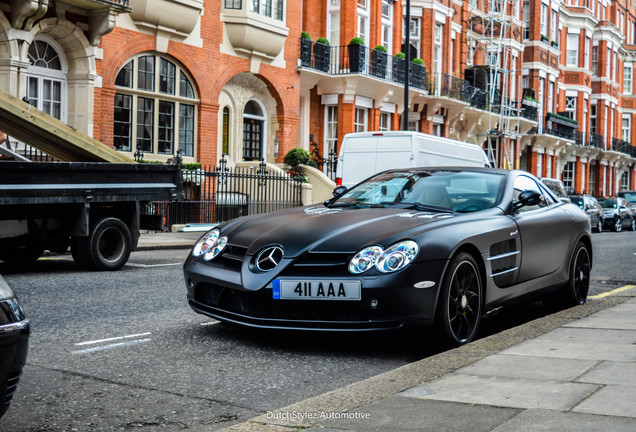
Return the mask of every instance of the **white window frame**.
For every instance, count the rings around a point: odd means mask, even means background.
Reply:
[[[633,63],[626,63],[624,64],[623,87],[623,94],[630,95],[632,94],[633,72]]]
[[[589,70],[590,64],[590,50],[591,38],[587,36],[586,35],[585,40],[584,51],[585,49],[584,58],[584,66],[586,70]]]
[[[551,41],[557,41],[557,36],[558,20],[557,16],[559,15],[555,9],[552,9],[551,14],[551,32],[550,37]]]
[[[324,141],[325,145],[323,157],[327,158],[327,155],[333,151],[337,151],[338,138],[337,134],[338,124],[338,105],[325,105],[324,108],[325,121],[324,136]],[[325,170],[328,167],[324,166]]]
[[[543,3],[541,5],[541,10],[540,25],[541,35],[547,37],[548,35],[548,5],[547,5]]]
[[[631,142],[630,138],[631,136],[631,114],[623,114],[622,119],[622,140],[627,142]]]
[[[357,13],[357,21],[356,36],[362,38],[366,46],[369,46],[370,28],[370,17],[368,0],[358,0]]]
[[[357,106],[355,108],[354,132],[364,132],[368,131],[368,108]]]
[[[524,0],[523,7],[523,20],[525,25],[523,31],[523,39],[525,40],[529,40],[530,36],[530,0]]]
[[[31,78],[37,81],[37,92],[38,96],[36,104],[34,99],[30,104],[52,116],[54,114],[45,109],[44,104],[44,88],[46,83],[54,84],[60,84],[60,100],[49,99],[49,102],[55,103],[59,103],[60,114],[58,119],[66,123],[67,121],[68,85],[67,81],[68,65],[66,58],[63,54],[64,50],[56,41],[46,36],[39,36],[31,43],[41,42],[45,43],[55,52],[60,62],[60,69],[57,69],[30,65],[27,70],[27,92],[26,96],[29,97],[29,82]]]
[[[392,47],[393,35],[393,6],[394,2],[391,0],[382,0],[381,27],[381,33],[382,45],[386,48],[388,53],[391,54],[393,51]],[[385,15],[385,10],[389,11]]]
[[[577,67],[579,58],[579,33],[568,33],[567,36],[566,62],[566,66],[570,66]]]
[[[327,8],[327,20],[326,27],[327,31],[328,39],[331,45],[336,46],[340,46],[340,25],[341,13],[340,2],[329,2]]]
[[[391,129],[391,113],[385,112],[381,112],[380,114],[378,131],[390,131]]]

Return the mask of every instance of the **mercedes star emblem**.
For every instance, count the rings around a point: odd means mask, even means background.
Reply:
[[[265,272],[273,270],[281,261],[283,257],[283,251],[281,247],[275,246],[271,246],[262,250],[258,255],[256,261],[256,267],[261,271]]]

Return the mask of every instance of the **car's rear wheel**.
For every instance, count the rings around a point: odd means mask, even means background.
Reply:
[[[481,320],[482,310],[482,297],[483,293],[481,273],[475,260],[470,254],[463,252],[455,256],[450,263],[442,284],[435,320],[436,334],[443,344],[455,346],[461,345],[471,342],[477,334]]]
[[[622,226],[622,220],[619,218],[618,217],[614,225],[614,231],[617,232],[621,232],[623,227]]]
[[[564,297],[564,302],[566,306],[582,305],[586,302],[589,288],[591,265],[591,260],[587,246],[583,242],[579,242],[574,251],[570,268],[569,280],[565,288]]]
[[[632,219],[631,222],[630,227],[631,231],[636,231],[636,219]]]

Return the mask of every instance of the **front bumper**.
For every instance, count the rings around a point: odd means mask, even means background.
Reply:
[[[250,327],[293,330],[352,331],[368,331],[397,329],[411,323],[431,323],[434,317],[440,281],[447,261],[437,261],[418,264],[414,263],[398,273],[372,276],[345,276],[349,279],[361,281],[361,299],[354,301],[330,300],[282,300],[273,298],[271,281],[260,289],[250,289],[239,282],[243,279],[240,270],[228,275],[226,271],[217,271],[213,265],[192,264],[192,259],[188,259],[184,266],[184,274],[187,287],[188,302],[194,311],[217,319]],[[342,274],[332,276],[326,271],[323,276],[279,275],[277,279],[316,281],[343,280]],[[414,284],[425,281],[434,282],[429,288],[416,288]]]
[[[30,333],[30,326],[29,322],[24,316],[15,299],[9,299],[0,301],[0,418],[8,408],[13,396],[26,361],[28,349],[28,341]]]

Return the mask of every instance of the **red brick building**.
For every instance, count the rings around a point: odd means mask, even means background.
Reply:
[[[356,131],[401,129],[403,121],[406,62],[398,53],[405,52],[417,62],[409,68],[408,128],[480,144],[496,166],[527,169],[540,176],[562,178],[570,190],[610,196],[620,189],[636,189],[634,65],[636,58],[636,7],[629,1],[587,0],[410,0],[409,48],[405,45],[406,0],[179,0],[60,0],[54,6],[44,1],[0,2],[0,87],[18,97],[28,96],[33,104],[129,156],[143,151],[145,160],[167,160],[178,152],[188,162],[215,164],[225,154],[233,164],[252,159],[281,164],[287,151],[298,146],[325,156],[336,151],[344,134]]]

